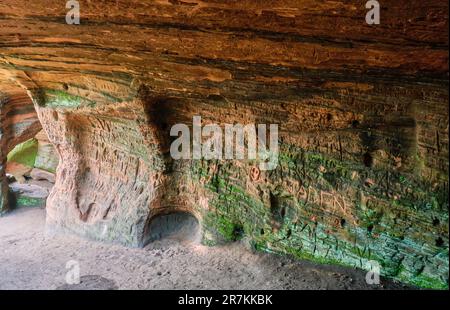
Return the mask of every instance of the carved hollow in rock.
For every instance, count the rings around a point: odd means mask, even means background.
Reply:
[[[49,1],[1,0],[2,25],[0,32],[0,185],[0,211],[8,210],[6,178],[4,174],[6,157],[12,147],[35,136],[42,127],[60,158],[54,186],[47,201],[47,229],[54,231],[66,231],[93,239],[136,247],[143,246],[176,223],[184,223],[179,216],[163,220],[155,216],[177,212],[186,212],[198,218],[202,243],[209,245],[245,239],[256,249],[320,262],[364,268],[374,261],[382,265],[381,275],[423,287],[448,288],[448,195],[448,98],[448,1],[401,0],[383,3],[382,26],[364,24],[365,11],[361,1],[257,1],[251,5],[244,1],[207,2],[206,6],[179,5],[175,2],[130,0],[125,13],[122,6],[110,6],[106,0],[84,3],[83,8],[90,21],[76,26],[61,24],[64,8],[50,8]],[[252,160],[174,160],[170,155],[170,128],[175,124],[192,124],[193,116],[201,116],[203,124],[275,124],[279,126],[279,147],[278,166],[272,171],[259,171]],[[107,16],[99,11],[103,7],[109,7]],[[121,23],[110,23],[113,18],[119,18]]]
[[[151,219],[149,224],[146,229],[145,244],[158,240],[165,239],[170,239],[180,241],[186,241],[199,243],[201,240],[201,227],[196,217],[186,212],[175,212],[156,216]]]

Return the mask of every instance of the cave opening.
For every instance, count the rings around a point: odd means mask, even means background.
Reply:
[[[150,221],[147,227],[146,232],[145,245],[156,241],[170,240],[179,242],[200,243],[201,239],[201,227],[197,218],[189,212],[179,211],[166,214],[155,215]]]
[[[55,174],[58,163],[58,157],[54,148],[42,130],[33,137],[23,142],[18,144],[7,154],[6,169],[6,177],[9,191],[8,194],[8,203],[10,209],[25,207],[45,207],[47,199],[55,183]]]

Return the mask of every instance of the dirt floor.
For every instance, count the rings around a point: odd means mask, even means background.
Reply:
[[[206,247],[191,241],[183,241],[167,238],[153,242],[143,249],[135,249],[85,240],[72,235],[47,236],[44,232],[45,210],[40,208],[20,208],[0,218],[0,289],[194,289],[406,289],[404,285],[385,280],[379,285],[368,285],[365,281],[365,272],[336,266],[320,266],[309,262],[299,261],[264,253],[253,253],[239,243],[218,247]],[[79,263],[81,278],[81,283],[77,285],[66,285],[67,262],[72,260]]]

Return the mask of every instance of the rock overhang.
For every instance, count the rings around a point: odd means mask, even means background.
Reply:
[[[65,25],[65,10],[43,1],[35,3],[14,0],[0,3],[3,21],[0,68],[31,94],[41,123],[61,157],[55,188],[48,200],[48,227],[55,229],[65,229],[92,238],[135,246],[143,246],[147,226],[154,213],[170,209],[194,213],[204,227],[204,243],[211,244],[247,237],[255,248],[331,263],[345,264],[362,268],[370,261],[381,262],[383,274],[427,287],[448,287],[448,29],[448,3],[416,1],[409,11],[402,10],[405,0],[390,4],[383,21],[391,26],[389,31],[364,24],[364,6],[356,3],[279,1],[273,6],[244,1],[237,3],[194,2],[192,6],[169,2],[119,1],[112,7],[98,0],[95,4],[80,1],[84,16],[81,25]],[[193,115],[200,115],[208,123],[277,123],[280,128],[280,155],[277,169],[254,176],[255,166],[253,161],[174,160],[168,155],[169,136],[166,130],[176,123],[191,123]],[[428,23],[412,23],[423,18]]]

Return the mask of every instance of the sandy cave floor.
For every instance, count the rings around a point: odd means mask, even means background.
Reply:
[[[404,285],[383,279],[381,285],[368,285],[365,281],[365,272],[336,266],[326,266],[265,253],[253,253],[239,243],[216,247],[207,247],[186,241],[182,242],[170,239],[156,241],[141,249],[130,248],[86,240],[72,235],[47,236],[44,232],[45,210],[40,208],[20,208],[0,218],[0,289],[185,289],[406,289]],[[70,286],[64,283],[67,274],[66,263],[71,260],[79,262],[81,278],[80,285]]]

